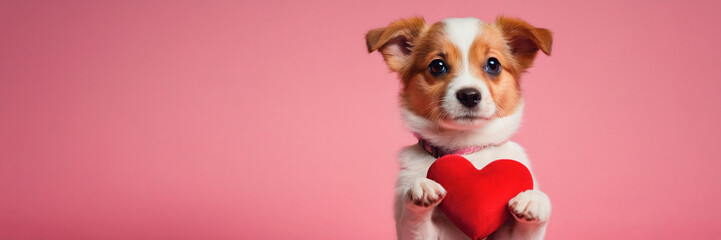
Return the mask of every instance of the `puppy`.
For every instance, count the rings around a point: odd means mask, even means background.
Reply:
[[[398,239],[469,239],[436,208],[446,194],[444,187],[425,177],[429,167],[438,157],[449,154],[461,154],[480,169],[496,159],[512,159],[520,162],[530,169],[529,161],[522,147],[509,139],[519,127],[524,105],[519,84],[521,74],[530,67],[539,50],[547,55],[551,53],[552,35],[547,29],[537,28],[519,19],[503,17],[498,17],[494,23],[486,23],[474,18],[450,18],[428,26],[422,18],[412,18],[395,21],[386,27],[370,30],[366,36],[368,52],[379,51],[391,71],[397,72],[403,84],[401,92],[401,115],[407,126],[419,140],[419,144],[404,148],[399,157],[401,168],[398,180],[395,204],[395,216]],[[486,239],[543,239],[551,210],[550,199],[536,188],[522,192],[509,201],[508,207],[513,216]]]

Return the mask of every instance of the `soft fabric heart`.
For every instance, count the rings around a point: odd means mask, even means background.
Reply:
[[[447,194],[439,206],[442,212],[463,232],[473,239],[482,239],[490,235],[502,225],[510,216],[507,205],[510,200],[518,194],[529,189],[533,189],[533,181],[530,171],[522,164],[514,160],[503,159],[494,161],[487,165],[481,170],[476,169],[468,160],[459,155],[448,155],[436,160],[430,168],[427,174],[428,178],[437,182],[447,190]]]

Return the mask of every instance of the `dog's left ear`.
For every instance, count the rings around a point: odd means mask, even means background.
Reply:
[[[552,43],[552,34],[548,29],[540,28],[536,28],[523,20],[516,18],[510,18],[501,16],[496,19],[495,24],[499,26],[511,49],[511,52],[524,70],[525,69],[531,66],[538,50],[550,56]]]

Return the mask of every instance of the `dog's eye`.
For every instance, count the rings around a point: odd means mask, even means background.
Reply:
[[[443,60],[439,59],[435,59],[429,64],[428,69],[430,73],[434,76],[438,76],[448,71],[448,68],[446,64]]]
[[[499,61],[494,57],[492,57],[487,60],[487,62],[485,68],[487,72],[493,75],[499,74],[501,70],[501,65]]]

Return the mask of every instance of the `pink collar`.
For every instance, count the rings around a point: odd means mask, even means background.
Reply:
[[[417,135],[416,136],[419,140],[419,145],[428,153],[435,158],[439,158],[444,156],[453,154],[462,155],[471,154],[492,146],[499,146],[507,142],[508,140],[502,142],[497,144],[490,144],[478,146],[471,146],[458,149],[447,149],[433,145],[426,140]]]

